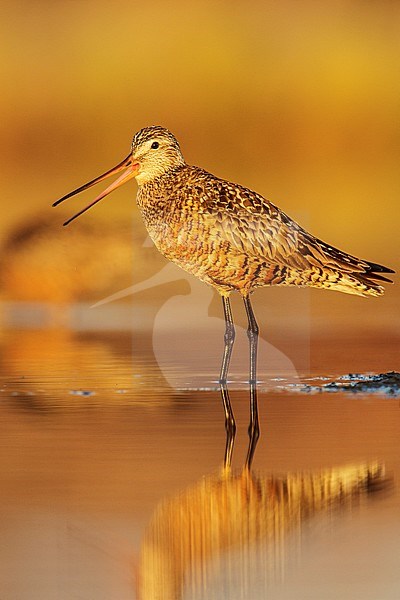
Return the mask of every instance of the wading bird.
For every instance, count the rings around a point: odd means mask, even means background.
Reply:
[[[378,264],[356,258],[325,243],[307,232],[277,207],[257,193],[240,185],[221,179],[198,167],[186,164],[177,140],[171,132],[160,126],[145,127],[134,135],[129,155],[115,167],[56,201],[53,206],[107,178],[123,170],[123,174],[90,204],[63,224],[68,224],[122,184],[135,177],[138,184],[137,202],[150,237],[158,249],[164,256],[217,290],[222,298],[226,326],[224,350],[220,374],[220,383],[229,440],[226,462],[229,462],[235,433],[235,423],[227,388],[227,376],[235,335],[234,325],[229,297],[232,291],[238,291],[242,295],[247,316],[250,353],[250,441],[246,463],[250,465],[259,434],[256,388],[257,343],[259,330],[250,300],[250,294],[258,287],[273,285],[305,286],[328,289],[363,296],[380,296],[384,291],[381,283],[390,281],[381,273],[394,273],[391,269]]]

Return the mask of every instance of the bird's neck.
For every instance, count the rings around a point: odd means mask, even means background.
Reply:
[[[150,175],[146,173],[140,173],[136,176],[136,180],[140,189],[147,188],[145,189],[153,189],[154,190],[159,189],[170,183],[176,176],[186,165],[184,163],[169,168],[155,175],[153,173]]]

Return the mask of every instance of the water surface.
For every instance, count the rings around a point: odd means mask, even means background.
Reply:
[[[224,420],[215,372],[189,363],[184,370],[175,360],[159,368],[152,332],[73,331],[70,327],[6,327],[2,335],[2,365],[0,389],[0,464],[1,493],[0,600],[89,599],[247,599],[398,599],[400,591],[400,499],[398,491],[400,414],[398,397],[382,394],[302,393],[288,385],[294,382],[323,383],[345,372],[347,352],[357,352],[357,366],[370,371],[371,351],[364,339],[353,340],[353,348],[331,339],[329,353],[320,353],[327,340],[312,338],[310,370],[293,369],[276,379],[272,370],[262,369],[259,398],[261,434],[251,473],[242,471],[247,451],[248,395],[246,388],[246,364],[233,375],[231,397],[238,428],[231,472],[222,470],[225,442]],[[397,344],[388,339],[384,350],[388,367],[396,368]],[[171,382],[187,379],[187,386],[171,387]]]

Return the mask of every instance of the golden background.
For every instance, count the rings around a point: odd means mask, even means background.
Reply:
[[[315,1],[237,2],[108,2],[91,0],[83,2],[2,2],[0,28],[2,89],[1,98],[1,194],[2,292],[8,299],[66,301],[88,297],[95,299],[131,284],[133,263],[140,280],[158,259],[142,249],[146,234],[134,205],[135,184],[131,183],[65,230],[60,223],[94,198],[93,190],[56,210],[49,207],[55,199],[119,162],[128,152],[133,134],[144,125],[160,124],[171,129],[179,139],[187,161],[259,191],[320,238],[353,254],[395,268],[399,266],[398,239],[399,206],[400,6],[397,2]],[[323,301],[318,291],[312,301],[325,313],[367,310],[366,319],[389,316],[393,327],[400,287],[390,287],[385,298],[372,302],[330,294]],[[37,226],[42,227],[39,237],[25,235]]]

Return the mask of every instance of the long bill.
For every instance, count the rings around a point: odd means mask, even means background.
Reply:
[[[65,200],[87,189],[126,168],[125,172],[115,181],[93,200],[90,204],[66,221],[63,225],[65,226],[84,213],[110,193],[137,175],[139,168],[139,163],[133,163],[131,154],[129,154],[123,161],[111,169],[94,179],[74,190],[53,203],[53,206],[57,206]]]

